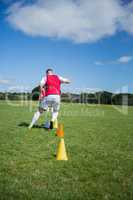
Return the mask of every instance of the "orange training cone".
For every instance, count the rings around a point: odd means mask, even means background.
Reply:
[[[62,137],[58,147],[56,158],[56,160],[66,160],[67,162],[68,159],[65,147],[64,139]]]
[[[63,124],[59,124],[58,128],[56,132],[56,135],[59,137],[64,137],[64,135]]]

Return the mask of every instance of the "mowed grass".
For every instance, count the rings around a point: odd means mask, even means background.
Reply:
[[[55,156],[60,139],[55,136],[55,131],[48,132],[42,128],[33,128],[30,132],[25,124],[30,122],[33,114],[36,109],[35,103],[32,112],[29,110],[29,106],[11,106],[4,102],[0,102],[0,200],[28,199],[45,200],[57,200],[77,200],[81,199],[98,200],[133,200],[133,107],[129,107],[128,111],[128,115],[123,115],[111,106],[105,106],[73,104],[62,104],[59,119],[60,122],[64,124],[65,136],[65,143],[68,154],[69,161],[57,161]],[[43,115],[37,124],[42,124],[45,118]]]

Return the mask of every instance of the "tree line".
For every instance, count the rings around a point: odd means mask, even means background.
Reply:
[[[100,92],[90,93],[82,93],[78,94],[70,93],[62,93],[61,96],[61,101],[63,102],[72,103],[76,103],[93,104],[105,104],[124,105],[128,105],[132,106],[133,104],[133,94],[125,93],[119,93],[117,94],[106,91],[98,91]],[[10,92],[8,93],[0,92],[0,100],[7,100],[5,99],[12,100],[30,100],[37,101],[39,98],[39,87],[37,87],[33,89],[31,93],[16,93],[18,92],[10,93]]]

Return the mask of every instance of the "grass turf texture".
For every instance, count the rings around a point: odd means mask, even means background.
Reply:
[[[26,123],[29,123],[36,107],[34,105],[34,111],[29,112],[29,106],[10,106],[3,102],[0,102],[0,186],[0,200],[31,199],[43,200],[48,199],[52,200],[61,199],[75,200],[79,199],[100,200],[129,200],[133,199],[133,115],[133,107],[129,107],[128,115],[123,115],[110,106],[97,106],[74,104],[62,104],[59,120],[64,124],[65,134],[65,142],[69,160],[67,161],[56,161],[55,156],[59,139],[55,135],[54,131],[49,132],[41,128],[33,128],[31,131],[27,130]],[[43,116],[38,123],[41,124],[44,120]]]

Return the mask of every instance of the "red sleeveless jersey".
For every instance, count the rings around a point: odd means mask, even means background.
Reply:
[[[46,84],[46,95],[45,93],[46,96],[51,95],[60,95],[61,94],[60,89],[61,82],[58,76],[56,75],[47,75],[47,78],[45,86]]]

